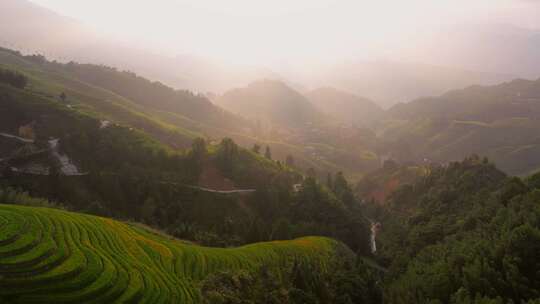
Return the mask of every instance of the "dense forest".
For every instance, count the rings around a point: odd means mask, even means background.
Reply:
[[[377,260],[386,267],[384,298],[386,303],[537,303],[540,296],[539,265],[540,247],[540,192],[538,174],[522,179],[507,176],[486,159],[473,156],[462,161],[435,168],[417,181],[403,186],[393,193],[385,205],[372,205],[368,207],[383,227],[378,235]]]

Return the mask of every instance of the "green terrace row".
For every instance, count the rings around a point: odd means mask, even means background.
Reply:
[[[263,265],[279,268],[284,267],[299,259],[325,269],[333,256],[336,242],[326,238],[310,237],[289,241],[278,241],[253,244],[236,248],[213,248],[203,247],[175,240],[170,240],[138,227],[108,219],[53,209],[0,205],[0,302],[17,303],[198,303],[200,299],[198,283],[207,276],[218,271],[242,269],[253,270]]]

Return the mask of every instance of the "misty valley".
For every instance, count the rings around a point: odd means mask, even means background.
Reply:
[[[540,4],[533,1],[513,2],[451,1],[376,4],[366,1],[274,3],[233,1],[226,5],[210,1],[97,1],[92,5],[61,0],[1,0],[0,5],[0,303],[44,303],[375,304],[540,304],[540,59]],[[168,56],[165,51],[176,52],[174,40],[195,55]],[[361,60],[348,53],[376,53]],[[334,20],[324,28],[318,25],[322,17]],[[370,49],[380,44],[396,53]],[[426,10],[433,18],[420,18]],[[365,27],[355,33],[344,30]]]

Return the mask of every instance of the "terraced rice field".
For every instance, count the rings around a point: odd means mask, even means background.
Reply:
[[[236,248],[207,248],[164,238],[138,227],[109,219],[53,209],[4,205],[0,205],[0,303],[198,303],[201,299],[196,285],[208,275],[219,270],[253,269],[263,264],[273,267],[284,267],[290,265],[291,259],[305,259],[312,263],[319,263],[324,267],[333,255],[336,241],[324,238],[310,237],[289,241],[280,241],[254,244]]]

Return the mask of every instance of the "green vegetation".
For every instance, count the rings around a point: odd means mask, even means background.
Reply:
[[[17,191],[16,189],[11,188],[1,189],[0,187],[0,201],[5,202],[10,202],[11,204],[27,206],[40,207],[62,208],[62,206],[54,202],[52,202],[46,199],[32,197],[26,192]]]
[[[151,135],[162,143],[174,147],[188,147],[192,139],[196,137],[197,133],[179,126],[168,123],[160,118],[142,104],[138,103],[104,87],[96,86],[91,80],[103,75],[97,73],[101,70],[114,71],[105,67],[78,65],[74,63],[64,64],[46,61],[44,57],[28,56],[23,56],[17,53],[0,49],[0,63],[11,70],[17,70],[22,72],[30,79],[26,90],[34,95],[59,101],[73,111],[89,114],[95,117],[135,128]],[[124,79],[121,72],[116,72],[118,80],[113,83],[123,82],[128,83],[121,87],[123,88],[127,85],[134,87],[142,84],[135,82],[134,84],[131,78]],[[190,95],[186,93],[185,95],[179,94],[177,104],[184,104],[184,98],[188,99]],[[91,79],[79,78],[76,72],[89,70],[84,74]],[[58,96],[67,96],[63,100]],[[186,111],[185,116],[193,112]],[[140,78],[134,76],[135,80]]]
[[[339,244],[329,239],[310,237],[289,241],[280,241],[254,244],[237,248],[223,249],[202,247],[175,240],[167,239],[138,227],[95,216],[82,215],[54,209],[0,205],[0,287],[0,302],[17,303],[113,303],[200,303],[199,283],[212,273],[237,270],[255,271],[263,265],[274,271],[287,271],[288,265],[299,263],[321,271],[321,275],[330,270]]]
[[[377,258],[380,263],[387,266],[389,271],[385,277],[384,302],[389,303],[537,303],[540,299],[540,265],[538,261],[540,254],[540,186],[538,174],[524,180],[508,177],[485,159],[474,156],[463,161],[432,169],[429,173],[412,184],[401,187],[388,199],[384,207],[376,206],[370,215],[382,223],[382,229],[377,238]]]
[[[381,204],[385,203],[386,198],[389,196],[400,187],[407,184],[412,184],[422,177],[429,173],[433,166],[428,164],[422,166],[418,165],[403,165],[391,160],[386,160],[380,169],[370,172],[362,177],[355,187],[355,192],[357,196],[367,202],[375,202]]]
[[[295,192],[294,184],[302,183],[302,176],[292,168],[237,146],[235,142],[227,138],[219,144],[209,144],[202,138],[195,139],[190,150],[176,150],[162,143],[154,132],[139,128],[114,119],[104,126],[101,114],[84,107],[69,107],[54,94],[49,97],[35,91],[35,82],[31,81],[28,89],[21,90],[0,84],[0,130],[16,135],[22,126],[31,126],[35,143],[19,143],[11,149],[6,144],[6,161],[0,162],[0,187],[17,189],[64,204],[68,208],[93,214],[142,222],[182,238],[213,246],[232,246],[253,242],[292,238],[308,235],[322,235],[337,238],[357,250],[366,252],[367,226],[358,208],[354,208],[350,201],[346,204],[331,191],[326,190],[313,179],[306,180],[301,191]],[[233,189],[256,189],[254,194],[222,194],[197,188],[201,174],[208,171],[216,172],[215,178],[220,182],[227,180]],[[68,176],[59,173],[59,164],[51,154],[49,141],[52,137],[59,140],[58,151],[69,157],[83,175]],[[11,170],[37,164],[50,169],[51,175],[37,175]],[[67,103],[76,102],[77,98],[73,91],[67,91]]]
[[[330,115],[335,119],[342,121],[349,124],[367,126],[371,125],[382,118],[385,112],[376,104],[372,101],[368,99],[356,96],[352,94],[332,88],[326,87],[328,88],[319,88],[306,93],[308,100],[324,113]]]
[[[524,176],[532,173],[540,168],[538,132],[540,125],[538,120],[540,93],[540,81],[516,80],[499,85],[482,87],[475,86],[460,90],[452,91],[438,97],[423,98],[395,106],[387,111],[387,120],[379,124],[378,130],[382,141],[386,142],[379,151],[387,153],[402,161],[420,161],[426,158],[432,161],[441,163],[460,160],[474,153],[488,158],[496,163],[498,167],[509,174]]]
[[[526,179],[509,178],[484,157],[472,156],[461,162],[447,162],[476,152],[494,159],[505,171],[522,174],[540,168],[538,134],[539,82],[518,81],[494,87],[475,87],[394,107],[387,112],[389,119],[376,124],[377,131],[345,124],[329,122],[307,99],[284,84],[266,81],[227,93],[220,102],[237,103],[253,121],[244,120],[213,105],[205,97],[152,82],[133,74],[102,66],[50,62],[41,56],[26,56],[0,48],[0,202],[33,207],[0,205],[0,302],[17,303],[70,302],[283,303],[535,303],[540,300],[540,215],[539,174]],[[381,156],[407,162],[385,161],[383,167],[365,175],[354,191],[345,177],[378,167]],[[378,245],[375,255],[370,252],[369,225]],[[83,215],[35,206],[63,208],[93,215]],[[65,173],[66,162],[77,170],[75,174]],[[259,98],[263,108],[255,109],[252,100]],[[94,215],[124,220],[127,224]],[[269,121],[258,121],[263,112]]]
[[[383,112],[370,102],[334,90],[319,90],[305,96],[281,81],[263,80],[251,83],[247,87],[230,90],[216,99],[216,103],[232,111],[252,120],[251,128],[240,135],[229,135],[242,145],[251,147],[255,144],[271,146],[273,158],[285,161],[289,154],[297,159],[296,166],[306,171],[311,168],[315,169],[319,177],[324,177],[326,173],[342,171],[350,177],[356,177],[359,172],[375,169],[378,163],[376,157],[367,157],[375,148],[375,134],[364,126],[382,116]],[[338,109],[348,109],[347,119],[342,120],[343,112]],[[326,111],[329,107],[341,113]],[[344,105],[338,104],[354,105],[353,110]],[[370,117],[369,122],[365,117]]]
[[[57,65],[51,66],[51,69],[59,71],[79,80],[110,91],[123,97],[143,107],[155,115],[159,117],[161,112],[168,112],[178,114],[186,117],[189,119],[203,122],[212,126],[225,128],[235,130],[237,125],[245,124],[240,119],[214,106],[208,99],[201,95],[196,95],[189,91],[181,90],[175,90],[158,82],[152,82],[131,72],[119,71],[113,68],[87,64],[77,64],[72,62],[66,65]]]
[[[311,124],[319,123],[324,116],[303,96],[282,82],[269,80],[263,80],[255,82],[244,88],[235,89],[227,92],[216,101],[216,103],[234,112],[254,120],[259,120],[259,123],[264,125],[271,124],[284,128],[296,128]]]
[[[257,303],[280,304],[313,304],[324,303],[341,304],[360,303],[369,304],[380,303],[382,293],[378,283],[381,278],[379,273],[359,259],[355,262],[342,258],[348,254],[342,250],[341,263],[336,263],[332,271],[322,272],[309,263],[295,262],[292,266],[278,272],[266,267],[253,271],[220,272],[209,276],[202,284],[203,304],[218,304],[225,303],[232,304]]]
[[[214,105],[206,97],[183,90],[175,90],[160,83],[150,81],[133,73],[99,65],[51,62],[38,55],[25,56],[16,51],[0,48],[0,68],[23,74],[29,79],[26,90],[34,95],[59,101],[73,111],[81,112],[103,120],[107,120],[145,133],[161,143],[176,149],[189,148],[192,140],[198,137],[213,139],[231,138],[242,147],[249,148],[256,144],[271,146],[274,160],[285,161],[288,154],[295,156],[297,169],[304,170],[314,167],[321,176],[329,172],[344,171],[349,176],[358,172],[375,168],[376,160],[363,158],[361,152],[371,150],[371,145],[365,145],[365,130],[354,132],[345,139],[335,135],[341,132],[338,126],[315,128],[314,133],[310,122],[321,122],[322,116],[314,108],[305,97],[284,85],[259,87],[272,99],[277,97],[284,107],[276,115],[283,115],[291,124],[300,117],[304,117],[302,132],[281,133],[280,129],[287,128],[287,124],[274,124],[274,128],[269,129],[267,125],[248,120],[232,114]],[[319,145],[314,150],[305,148],[309,143],[330,143],[330,145]],[[354,143],[361,143],[361,148],[350,150]],[[287,100],[299,106],[292,106]]]
[[[0,82],[6,83],[10,85],[20,89],[24,89],[28,82],[27,78],[23,75],[19,73],[13,71],[2,69],[0,67]]]

